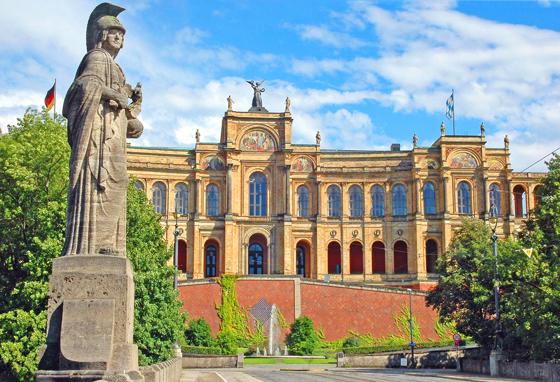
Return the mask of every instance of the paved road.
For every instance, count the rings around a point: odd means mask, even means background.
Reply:
[[[403,381],[410,382],[456,382],[460,381],[479,382],[507,382],[522,381],[517,379],[495,378],[478,375],[469,375],[453,371],[435,370],[416,370],[412,371],[404,369],[337,369],[324,365],[252,365],[242,369],[219,369],[214,370],[188,369],[183,370],[181,382],[399,382]]]

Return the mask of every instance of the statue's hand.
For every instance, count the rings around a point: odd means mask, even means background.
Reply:
[[[134,103],[141,102],[143,96],[142,95],[142,88],[140,83],[137,83],[137,84],[133,90],[132,93],[131,98],[133,102]]]
[[[128,107],[128,97],[125,95],[118,93],[117,92],[117,97],[116,95],[115,100],[120,108],[125,109],[129,108]]]

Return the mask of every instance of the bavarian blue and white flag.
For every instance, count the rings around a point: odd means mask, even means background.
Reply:
[[[453,90],[449,98],[447,99],[446,104],[446,117],[450,119],[453,119],[454,117],[454,95]]]

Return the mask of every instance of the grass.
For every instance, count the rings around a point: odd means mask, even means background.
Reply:
[[[326,358],[320,359],[314,358],[310,359],[298,358],[267,358],[251,357],[247,357],[243,360],[245,364],[281,364],[332,364],[336,363],[336,359],[332,358]]]

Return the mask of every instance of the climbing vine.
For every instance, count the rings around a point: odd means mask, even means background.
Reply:
[[[234,275],[222,275],[218,280],[218,284],[221,286],[222,298],[221,304],[216,306],[217,313],[221,320],[220,329],[217,336],[218,342],[223,351],[236,352],[238,346],[245,347],[249,345],[252,336],[248,324],[248,316],[246,310],[242,308],[238,301],[235,286],[236,281],[238,277]]]

